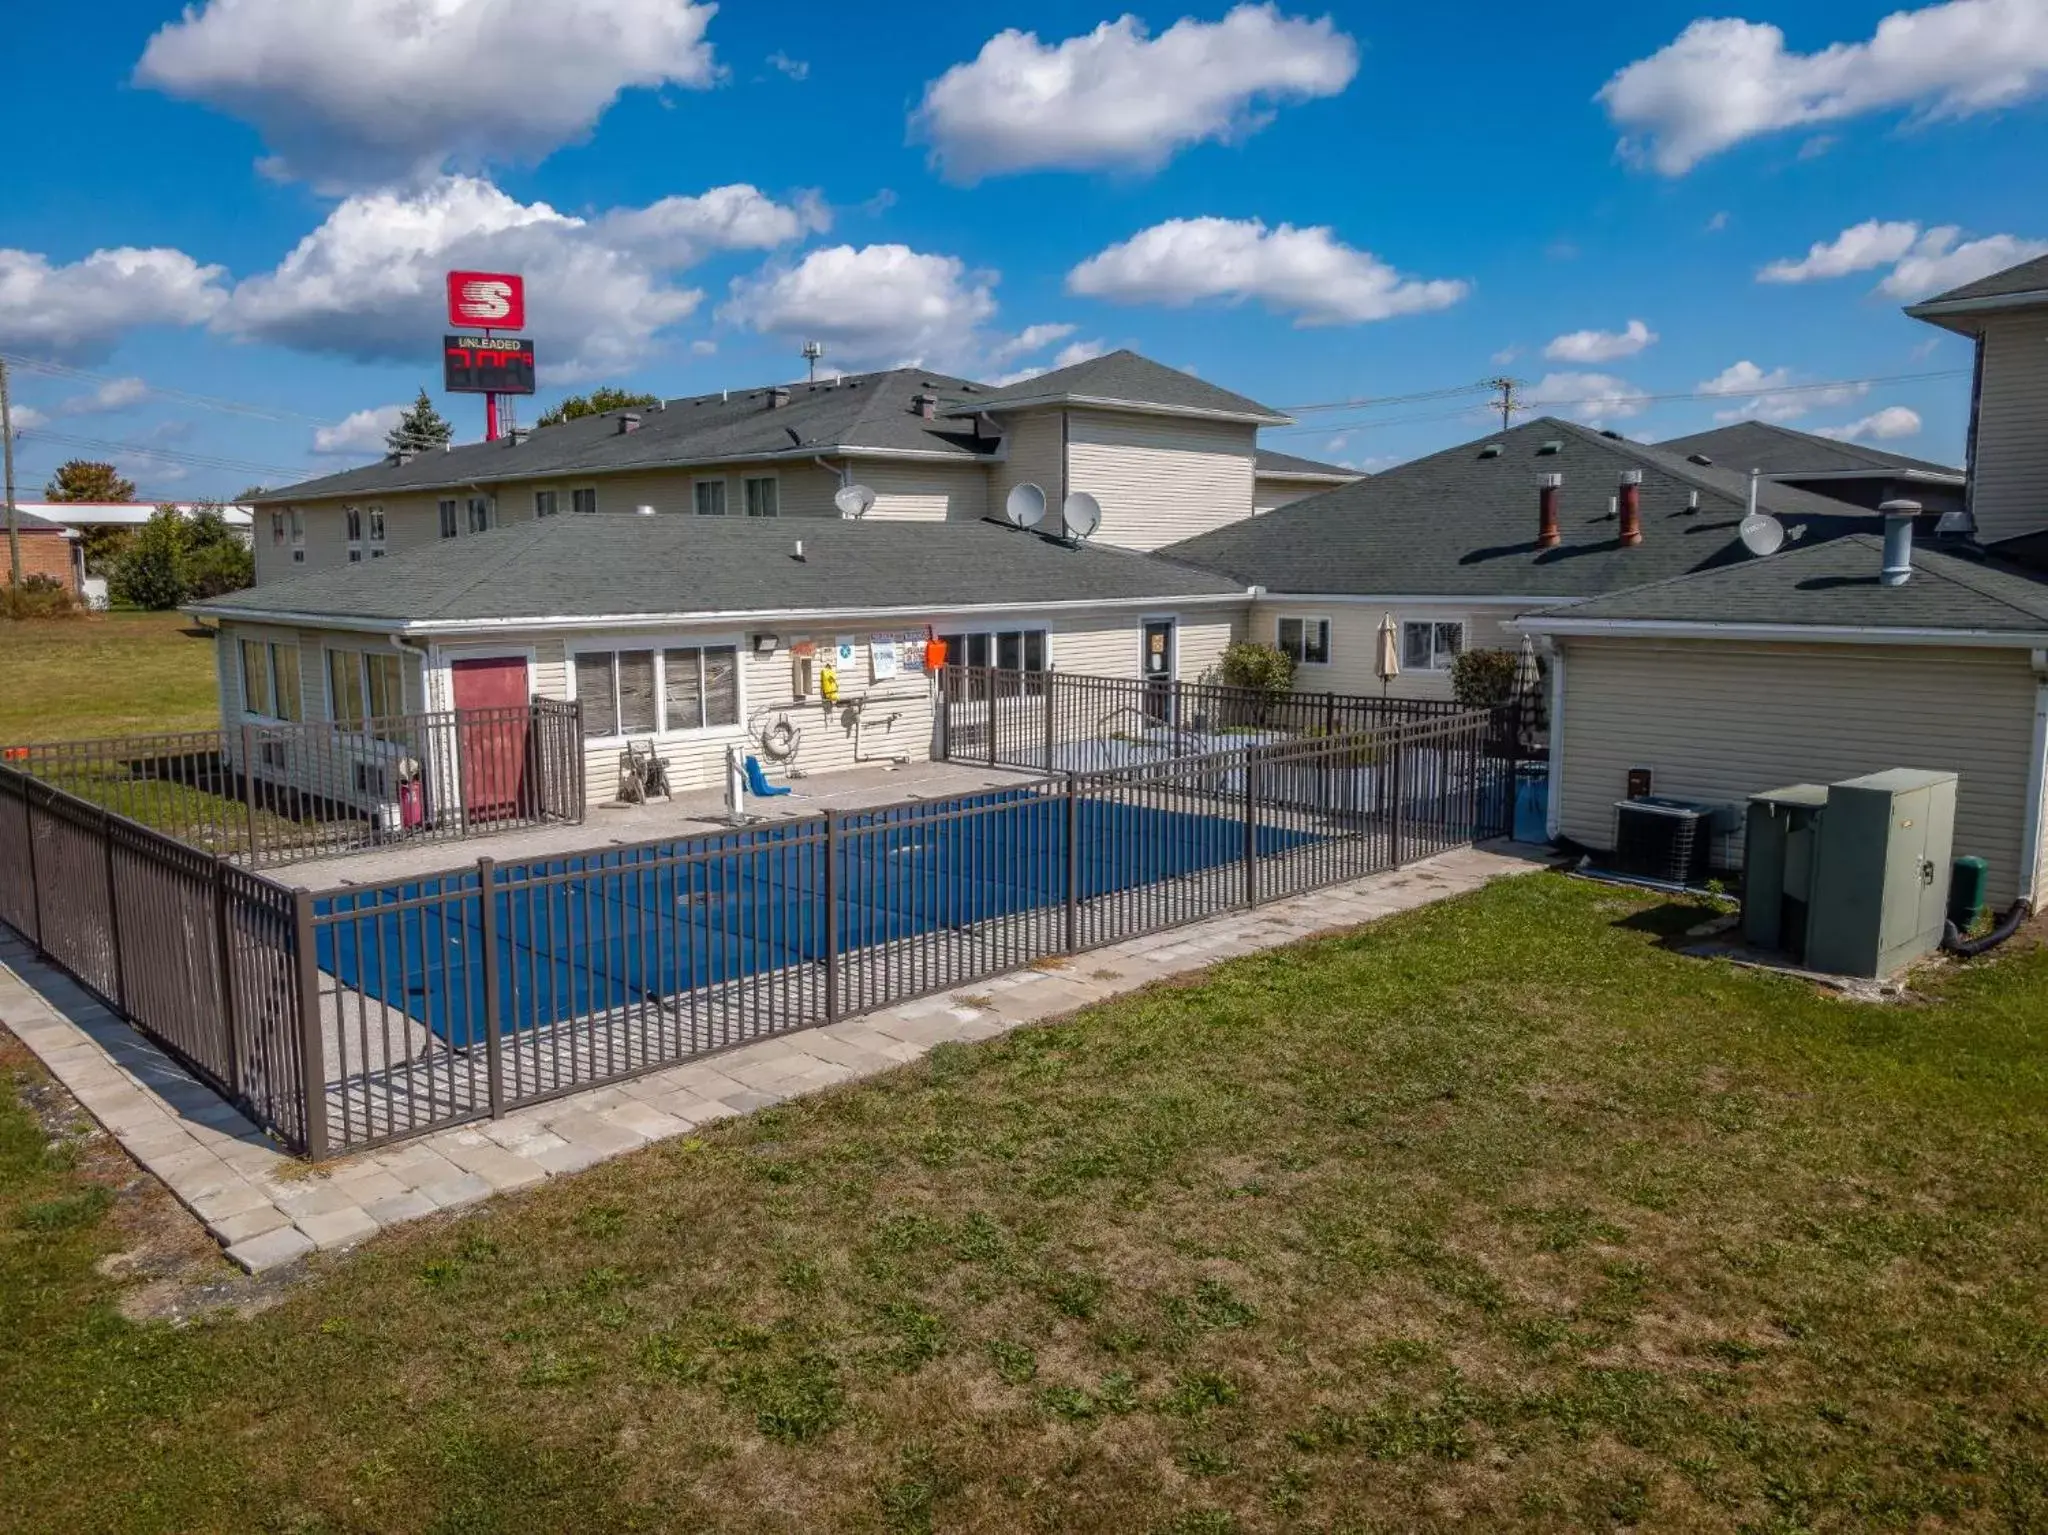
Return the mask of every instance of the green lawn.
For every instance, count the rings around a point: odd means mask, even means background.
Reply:
[[[1700,910],[1540,875],[971,1048],[950,1047],[890,1077],[739,1120],[328,1261],[272,1311],[175,1329],[123,1322],[95,1260],[128,1244],[138,1198],[70,1167],[18,1109],[0,1117],[0,1526],[44,1530],[1223,1531],[1478,1528],[2043,1529],[2048,1509],[2048,950],[2032,946],[1938,976],[1915,1006],[1853,1005],[1791,981],[1681,957],[1666,945]]]
[[[4,686],[0,686],[0,743],[38,742],[218,727],[214,638],[197,632],[190,620],[176,613],[116,613],[71,619],[0,623],[0,657],[4,657]]]

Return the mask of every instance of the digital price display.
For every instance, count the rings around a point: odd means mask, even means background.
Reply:
[[[444,389],[452,393],[485,393],[531,395],[536,392],[534,343],[529,339],[487,334],[445,335],[444,340]]]

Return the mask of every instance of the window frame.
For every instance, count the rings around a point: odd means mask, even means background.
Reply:
[[[441,539],[453,539],[459,535],[461,523],[461,510],[459,498],[437,498],[437,508],[439,535]]]
[[[746,661],[748,650],[744,634],[726,631],[694,634],[678,630],[658,633],[577,637],[565,646],[564,665],[567,699],[574,702],[584,697],[578,675],[579,657],[603,655],[612,656],[613,720],[617,724],[618,653],[644,651],[652,653],[655,726],[652,730],[619,730],[603,735],[585,733],[582,738],[585,748],[623,747],[627,742],[651,739],[663,743],[687,742],[707,738],[729,738],[743,729],[748,715]],[[670,651],[698,650],[700,703],[704,696],[702,652],[721,649],[733,652],[735,708],[733,722],[671,728],[669,718],[667,658]]]
[[[598,490],[596,486],[573,487],[570,492],[570,512],[575,515],[594,515],[598,510]],[[587,505],[583,504],[587,497]]]
[[[750,519],[758,518],[764,520],[780,518],[779,473],[770,473],[763,475],[746,475],[741,478],[742,495],[741,499],[743,516]],[[770,509],[764,512],[755,512],[753,504],[753,488],[759,485],[767,485]]]
[[[367,537],[366,541],[370,559],[383,558],[387,551],[387,527],[384,509],[380,503],[365,508]]]
[[[1463,617],[1404,616],[1400,620],[1400,659],[1402,672],[1426,675],[1449,675],[1457,657],[1469,646],[1470,623]],[[1430,629],[1430,662],[1426,665],[1412,664],[1410,658],[1409,629],[1420,626]],[[1446,627],[1458,630],[1458,647],[1446,653],[1439,652],[1436,642],[1439,630]]]
[[[693,478],[691,482],[691,509],[693,515],[711,517],[729,517],[731,513],[727,477],[722,476]],[[718,511],[705,511],[702,504],[702,494],[706,490],[715,488],[717,495]]]
[[[1275,615],[1274,646],[1284,654],[1288,654],[1297,667],[1326,667],[1333,664],[1333,625],[1331,616],[1322,614],[1305,613]],[[1310,626],[1321,626],[1321,656],[1314,659],[1309,658],[1307,639]],[[1298,625],[1297,647],[1291,650],[1285,640],[1285,625]]]
[[[301,723],[304,719],[303,675],[296,641],[286,641],[239,635],[237,651],[241,673],[239,680],[241,711],[246,718],[273,723]],[[263,678],[267,709],[251,708],[249,663],[251,648],[263,652]],[[289,712],[280,707],[286,690],[281,686],[284,669],[280,662],[284,656],[290,656],[293,709]]]
[[[273,547],[285,547],[287,540],[287,520],[283,508],[271,509],[270,516]]]
[[[556,489],[536,489],[533,493],[533,511],[536,520],[553,517],[560,514],[559,498],[561,493]]]
[[[406,675],[408,657],[396,650],[379,650],[323,642],[323,686],[326,690],[327,723],[348,734],[367,737],[375,734],[366,728],[371,721],[401,718],[407,714],[408,679]],[[363,712],[359,717],[345,716],[340,710],[335,687],[337,658],[351,657],[355,693],[360,698]],[[373,705],[373,695],[380,690],[373,685],[373,675],[383,670],[387,663],[395,668],[398,707],[379,713]],[[423,675],[418,686],[424,687]]]
[[[487,494],[466,497],[465,522],[466,531],[471,535],[489,532],[496,524],[496,513],[495,498]]]

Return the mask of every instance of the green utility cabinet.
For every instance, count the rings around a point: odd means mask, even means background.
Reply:
[[[1795,960],[1803,959],[1806,946],[1818,822],[1830,796],[1826,786],[1802,783],[1754,795],[1749,802],[1745,843],[1742,915],[1745,941],[1755,948],[1783,952]]]
[[[1847,976],[1884,977],[1937,948],[1943,936],[1952,852],[1957,774],[1894,768],[1830,786],[1818,824],[1805,956],[1809,968]]]

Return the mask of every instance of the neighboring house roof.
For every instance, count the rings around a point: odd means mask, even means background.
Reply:
[[[1291,418],[1246,397],[1221,388],[1191,374],[1164,366],[1129,350],[1121,350],[1035,376],[954,407],[954,415],[977,410],[1005,410],[1041,406],[1072,405],[1131,409],[1152,413],[1195,415],[1275,425],[1287,424]]]
[[[79,537],[77,530],[59,521],[31,512],[23,503],[15,503],[15,524],[19,532],[37,534],[58,534],[72,538]],[[0,527],[4,527],[4,521],[0,521]]]
[[[1347,483],[1367,477],[1363,471],[1317,461],[1261,447],[1256,450],[1254,469],[1257,478],[1312,480]]]
[[[18,510],[73,527],[102,526],[138,526],[148,521],[159,509],[160,503],[132,502],[16,502]],[[202,510],[217,510],[231,527],[249,528],[253,520],[249,506],[193,502],[172,504],[185,516],[192,517]]]
[[[1720,468],[1743,473],[1754,468],[1779,478],[1820,479],[1835,477],[1872,477],[1925,478],[1960,485],[1967,479],[1962,469],[1760,421],[1744,421],[1658,443],[1660,450],[1683,457],[1700,453]]]
[[[1747,475],[1692,464],[1679,456],[1546,416],[1167,547],[1161,554],[1276,593],[1575,600],[1748,557],[1736,536],[1748,493]],[[1807,528],[1816,543],[1872,526],[1875,518],[1813,493],[1767,481],[1759,486],[1759,506]],[[1640,470],[1644,544],[1623,549],[1609,506],[1624,470]],[[1539,474],[1561,473],[1559,548],[1538,550]]]
[[[2030,302],[2048,301],[2048,256],[2041,256],[1952,289],[1908,308],[1907,313],[1916,314],[1925,311],[1939,311],[1943,306],[1986,301],[2024,300]]]
[[[1530,614],[1519,625],[1533,632],[1568,632],[1594,625],[1705,625],[1750,630],[1760,627],[1949,634],[2040,636],[2048,633],[2048,580],[1964,549],[1917,548],[1907,583],[1889,588],[1879,580],[1884,541],[1877,535],[1857,534],[1817,546],[1805,545],[1771,557],[1621,591],[1577,605]]]
[[[685,515],[571,514],[506,527],[392,556],[277,581],[192,606],[190,611],[222,618],[272,616],[424,629],[447,625],[569,622],[774,613],[791,615],[864,610],[893,611],[1243,597],[1243,589],[1224,579],[1140,554],[1102,546],[1071,546],[993,520],[964,523],[706,518]]]
[[[771,407],[771,386],[676,399],[657,405],[584,417],[492,442],[471,443],[397,462],[390,459],[263,493],[261,503],[463,489],[542,477],[572,477],[735,461],[809,460],[852,453],[960,461],[977,461],[995,453],[997,438],[977,436],[972,421],[923,418],[915,402],[919,394],[935,394],[944,406],[981,397],[984,386],[919,369],[902,369],[785,386],[787,403]],[[621,431],[628,415],[640,418],[635,430]]]

